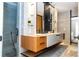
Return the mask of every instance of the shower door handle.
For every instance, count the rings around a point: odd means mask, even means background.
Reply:
[[[19,30],[18,32],[18,28],[16,28],[16,36],[18,36]]]
[[[2,36],[0,36],[0,41],[2,41]]]

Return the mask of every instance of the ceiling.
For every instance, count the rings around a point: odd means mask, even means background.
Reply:
[[[56,7],[58,11],[61,12],[65,12],[71,10],[79,8],[78,7],[78,3],[76,2],[53,2],[51,3],[54,7],[55,5],[55,9]]]

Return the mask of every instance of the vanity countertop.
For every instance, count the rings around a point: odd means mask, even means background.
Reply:
[[[56,34],[63,34],[61,33],[46,33],[40,34],[42,33],[38,34],[30,35],[25,35],[28,36],[37,37],[46,36]]]

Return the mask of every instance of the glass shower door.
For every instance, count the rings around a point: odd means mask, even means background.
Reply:
[[[4,10],[3,23],[3,42],[2,55],[4,57],[12,57],[17,56],[17,48],[16,50],[17,47],[15,46],[19,46],[15,43],[17,43],[16,28],[17,18],[17,3],[15,3],[11,2],[13,3],[9,2],[8,3],[4,3]]]

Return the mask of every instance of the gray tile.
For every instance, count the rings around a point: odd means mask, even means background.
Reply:
[[[37,56],[40,57],[57,57],[61,56],[62,53],[66,50],[67,46],[59,45],[57,46],[54,48],[54,47],[50,49],[50,50],[39,55]]]

